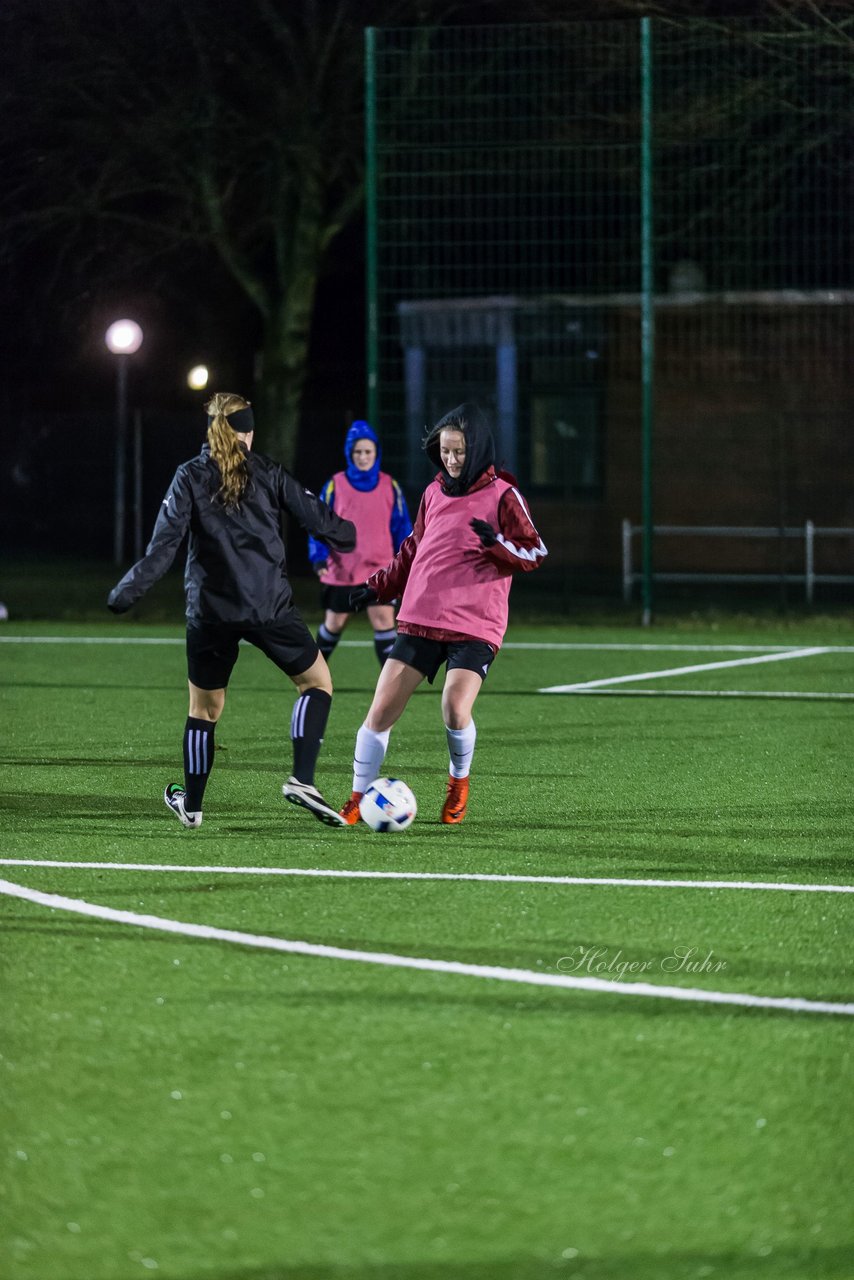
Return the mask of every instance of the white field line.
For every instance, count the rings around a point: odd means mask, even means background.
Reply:
[[[125,911],[62,896],[43,893],[0,879],[0,894],[25,900],[45,907],[135,927],[266,950],[397,968],[443,973],[537,986],[592,991],[620,995],[771,1009],[788,1012],[821,1013],[854,1016],[854,1003],[838,1003],[791,997],[768,997],[749,994],[616,981],[531,971],[377,952],[362,951],[252,934]]]
[[[615,688],[578,688],[561,690],[576,696],[602,696],[609,695],[625,697],[633,696],[658,698],[671,697],[766,699],[785,699],[821,701],[854,700],[854,693],[838,692],[731,690],[638,689]],[[557,691],[552,689],[544,692],[553,692]]]
[[[578,651],[673,652],[787,652],[792,650],[793,645],[727,644],[634,643],[564,643],[506,642],[501,648],[525,650],[574,650]],[[854,653],[854,646],[822,646],[823,652],[830,653]]]
[[[652,680],[701,672],[774,662],[823,654],[827,652],[826,647],[810,647],[749,657],[638,673],[604,678],[585,682],[541,688],[538,692],[547,693],[563,693],[628,683]]]
[[[666,652],[739,652],[754,653],[791,652],[792,645],[640,643],[602,643],[518,642],[508,641],[502,647],[509,650],[575,651]],[[0,636],[0,644],[153,645],[184,646],[185,638],[112,637],[34,636]],[[341,640],[340,646],[358,648],[373,648],[373,641]],[[854,653],[854,646],[824,646],[822,653]]]
[[[71,644],[94,645],[184,645],[186,640],[179,638],[117,637],[28,636],[0,636],[0,643],[13,644],[35,644],[58,645]]]
[[[131,863],[119,863],[99,861],[68,861],[49,859],[25,859],[0,857],[0,866],[33,868],[80,869],[221,875],[276,876],[359,880],[428,881],[530,884],[565,886],[612,886],[616,887],[762,890],[796,892],[854,893],[854,885],[812,884],[743,881],[597,877],[582,877],[487,873],[418,872],[357,869],[252,867]]]

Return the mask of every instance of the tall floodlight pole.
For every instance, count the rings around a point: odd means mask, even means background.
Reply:
[[[643,557],[642,562],[642,624],[647,627],[652,621],[653,595],[653,551],[652,448],[654,409],[654,352],[655,330],[654,297],[653,188],[652,175],[652,125],[653,109],[652,86],[652,43],[651,18],[643,16],[640,20],[641,116],[641,185],[640,196],[641,250],[641,353],[642,490]]]
[[[123,319],[112,323],[105,334],[106,346],[117,358],[116,434],[114,484],[114,530],[113,557],[115,565],[120,565],[123,559],[125,538],[127,427],[127,381],[129,356],[139,350],[143,339],[142,328],[133,320]]]

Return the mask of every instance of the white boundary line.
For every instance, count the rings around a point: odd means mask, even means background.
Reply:
[[[604,678],[585,682],[541,688],[537,691],[544,693],[563,693],[628,683],[658,679],[700,672],[775,662],[827,653],[826,647],[811,647],[749,657],[645,672]]]
[[[854,647],[827,646],[794,650],[783,646],[727,645],[544,643],[509,642],[502,647],[512,650],[659,652],[760,652],[762,656],[725,662],[698,665],[575,684],[539,688],[536,692],[582,695],[620,694],[624,696],[728,698],[746,698],[779,700],[854,701],[854,693],[827,691],[658,690],[615,690],[606,686],[759,662],[772,661],[811,654],[854,653]],[[182,645],[185,641],[178,639],[147,638],[0,636],[0,643],[119,645]],[[358,648],[372,647],[372,641],[342,641],[340,645]]]
[[[487,966],[378,952],[362,951],[252,934],[119,910],[80,900],[43,893],[0,879],[0,893],[49,908],[136,927],[207,940],[215,940],[259,949],[399,968],[452,974],[529,985],[591,991],[620,995],[771,1009],[790,1012],[819,1013],[854,1016],[854,1004],[807,1000],[795,997],[768,997],[736,992],[724,992],[641,983],[623,983],[590,977],[582,978],[495,966]]]
[[[185,640],[178,638],[126,637],[23,636],[0,636],[0,644],[72,644],[95,645],[185,645]]]
[[[637,696],[658,698],[667,697],[723,698],[827,701],[854,700],[854,693],[841,692],[799,691],[786,690],[772,691],[746,690],[631,689],[623,688],[618,689],[606,688],[564,688],[559,691],[577,696],[602,696],[609,695],[625,697]],[[556,692],[559,690],[551,689],[538,692]]]
[[[576,651],[663,652],[744,652],[752,653],[791,652],[792,645],[639,643],[547,642],[520,642],[508,641],[502,647],[509,650]],[[184,638],[160,638],[125,636],[111,637],[0,635],[0,644],[72,644],[95,645],[153,645],[184,646]],[[373,641],[341,640],[340,647],[373,648]],[[823,646],[822,653],[854,653],[854,646]]]
[[[261,867],[251,867],[69,861],[46,859],[37,860],[0,857],[0,866],[33,868],[86,869],[174,873],[301,877],[314,878],[414,881],[433,881],[537,884],[564,886],[592,886],[760,890],[799,892],[854,893],[854,885],[805,884],[781,882],[759,882],[743,881],[639,879],[608,877],[582,877],[487,873],[421,872],[403,871]]]
[[[731,644],[643,643],[564,643],[506,642],[501,648],[525,650],[541,650],[614,651],[635,652],[646,651],[653,652],[787,652],[798,646],[792,645]],[[823,651],[829,653],[854,653],[854,646],[823,646]]]

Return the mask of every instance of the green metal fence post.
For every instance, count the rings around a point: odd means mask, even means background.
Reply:
[[[377,240],[377,142],[376,117],[376,28],[367,28],[365,33],[365,160],[366,222],[366,285],[367,307],[366,323],[367,409],[368,421],[379,430],[378,413],[379,320],[378,305]]]
[[[642,570],[642,622],[645,627],[652,622],[653,592],[653,562],[652,445],[654,402],[654,353],[655,331],[654,294],[652,148],[652,42],[651,19],[643,16],[640,20],[641,103],[641,179],[640,190],[641,212],[641,361],[642,498],[643,547]]]

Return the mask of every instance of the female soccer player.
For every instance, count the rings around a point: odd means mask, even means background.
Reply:
[[[381,451],[377,435],[368,423],[360,420],[353,423],[347,434],[344,449],[346,469],[338,472],[322,487],[319,497],[332,509],[355,524],[358,539],[355,551],[334,551],[312,536],[309,540],[309,557],[323,586],[321,597],[326,614],[316,636],[318,647],[326,659],[330,658],[351,615],[349,601],[350,591],[388,563],[413,529],[404,495],[397,481],[380,469]],[[393,605],[376,603],[368,606],[367,613],[374,632],[374,648],[381,667],[386,660],[396,637]]]
[[[207,441],[199,455],[179,467],[164,498],[145,557],[131,568],[108,596],[108,608],[123,614],[167,571],[186,532],[190,532],[185,573],[189,709],[183,737],[184,785],[168,784],[163,800],[186,828],[198,828],[202,823],[203,796],[214,761],[214,735],[241,638],[255,645],[292,680],[299,694],[290,720],[294,771],[282,788],[286,799],[309,810],[319,820],[332,826],[344,824],[313,784],[316,764],[331,705],[332,685],[327,665],[293,603],[281,530],[281,514],[288,511],[306,528],[339,549],[353,549],[356,530],[351,522],[339,517],[276,462],[252,451],[255,423],[249,402],[236,394],[218,393],[208,403]]]
[[[358,803],[367,787],[380,773],[391,731],[415,689],[425,678],[432,682],[443,662],[447,665],[441,705],[450,755],[450,770],[441,821],[448,824],[459,824],[465,817],[476,734],[471,710],[506,630],[511,577],[515,571],[536,569],[547,552],[512,477],[495,471],[492,433],[478,406],[466,403],[447,413],[427,436],[423,447],[440,472],[424,491],[412,534],[405,540],[393,561],[350,595],[353,608],[403,595],[398,616],[398,637],[380,674],[372,705],[356,739],[352,795],[340,812],[350,826],[359,821]]]

